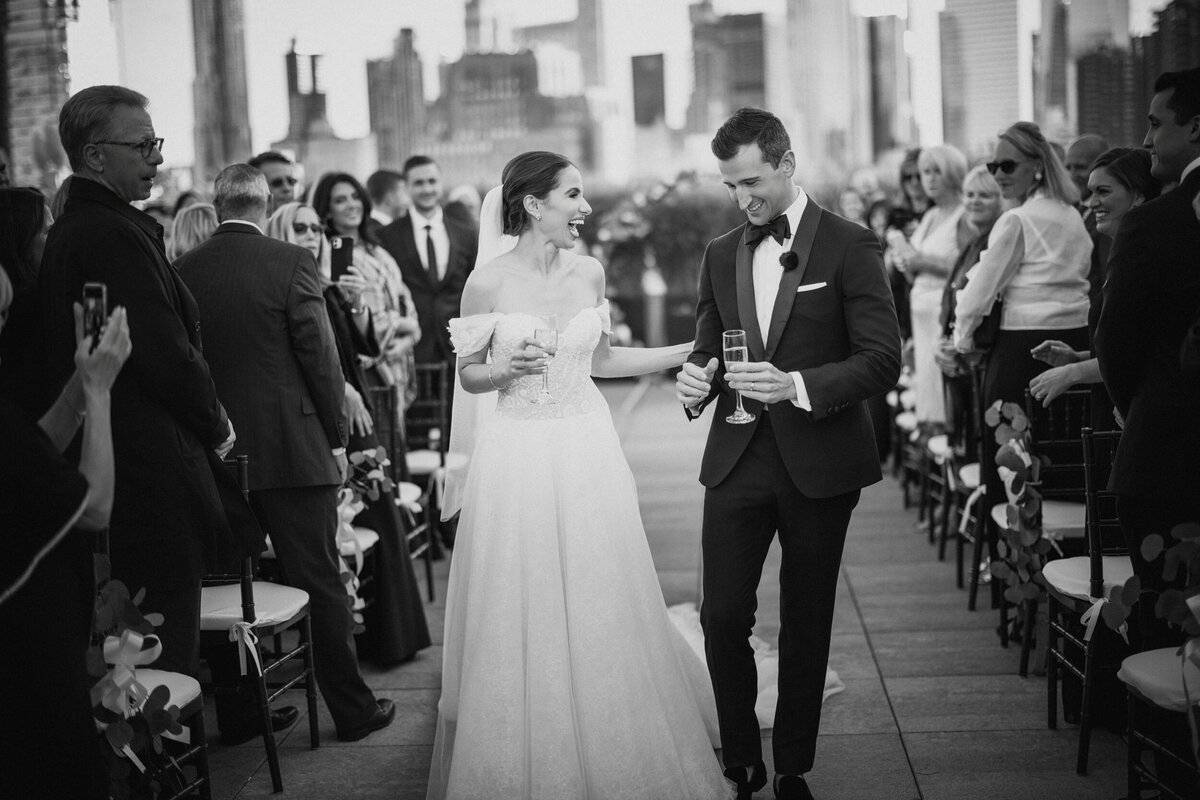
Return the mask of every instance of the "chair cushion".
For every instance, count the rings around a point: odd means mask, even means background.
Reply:
[[[1049,586],[1059,593],[1084,601],[1090,601],[1090,561],[1087,556],[1051,560],[1043,567],[1042,574]],[[1104,556],[1102,560],[1102,572],[1104,579],[1104,596],[1107,597],[1113,587],[1122,586],[1133,574],[1132,564],[1128,556]]]
[[[917,421],[916,414],[910,411],[906,411],[897,415],[895,419],[895,424],[900,430],[907,431],[914,431],[917,427]]]
[[[404,505],[413,508],[419,508],[420,501],[422,494],[421,488],[415,484],[410,482],[399,482],[396,487],[396,501],[398,505]]]
[[[1042,526],[1045,533],[1056,535],[1060,538],[1082,538],[1085,534],[1085,521],[1086,509],[1085,504],[1044,499],[1042,507]],[[991,518],[1001,528],[1007,528],[1007,503],[998,503],[991,508]]]
[[[910,410],[915,408],[915,390],[911,389],[904,389],[899,396],[900,405],[904,408]]]
[[[305,591],[280,584],[255,580],[253,590],[257,625],[267,626],[285,623],[294,619],[304,610],[310,599]],[[200,627],[201,631],[216,631],[227,630],[242,619],[241,592],[238,583],[219,586],[203,587],[201,596]]]
[[[1187,689],[1194,703],[1200,696],[1200,670],[1189,660],[1181,667],[1182,657],[1174,646],[1135,654],[1124,659],[1118,672],[1118,678],[1138,694],[1150,702],[1162,708],[1179,712],[1187,711],[1187,700],[1184,690],[1184,680],[1186,675]]]
[[[136,671],[136,679],[146,688],[148,693],[153,691],[157,686],[166,686],[170,693],[169,704],[176,705],[181,709],[201,696],[201,687],[198,681],[190,676],[180,673],[138,667]]]
[[[966,464],[959,468],[958,475],[960,481],[964,488],[971,490],[977,488],[980,484],[980,466],[978,462],[974,463]]]
[[[358,544],[358,549],[365,554],[379,542],[379,535],[373,530],[365,527],[357,526],[352,526],[353,533]],[[351,557],[355,555],[356,549],[353,542],[346,540],[339,540],[339,549],[340,555],[347,557]]]
[[[926,447],[929,454],[936,459],[939,463],[947,457],[951,452],[948,436],[944,434],[940,434],[929,437],[926,443]]]
[[[424,449],[409,451],[406,455],[406,462],[410,472],[414,475],[423,476],[429,475],[441,468],[441,457],[438,451]],[[446,469],[459,469],[466,466],[469,461],[469,457],[461,453],[446,453]]]

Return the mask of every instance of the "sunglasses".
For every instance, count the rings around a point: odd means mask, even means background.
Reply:
[[[296,222],[291,225],[294,232],[299,235],[309,231],[314,234],[319,235],[323,232],[322,226],[317,223],[308,224]]]
[[[274,188],[278,188],[284,185],[292,186],[296,185],[298,181],[296,178],[290,176],[288,177],[282,177],[274,179],[269,182],[270,187]]]
[[[919,173],[906,173],[902,175],[902,181],[920,180],[920,176]]]
[[[987,162],[985,166],[989,173],[995,176],[998,171],[1010,176],[1019,165],[1027,162],[1005,159],[1007,160]]]

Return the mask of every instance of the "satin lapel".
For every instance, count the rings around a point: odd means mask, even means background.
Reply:
[[[753,265],[752,250],[745,243],[745,231],[737,243],[735,262],[737,304],[739,321],[746,333],[750,361],[763,361],[763,339],[758,322],[756,310],[753,280]]]
[[[772,312],[770,327],[765,350],[765,360],[771,359],[788,321],[797,290],[801,283],[809,260],[817,228],[823,211],[810,196],[793,239],[791,249],[798,256],[798,266],[792,270],[785,270],[782,275]]]

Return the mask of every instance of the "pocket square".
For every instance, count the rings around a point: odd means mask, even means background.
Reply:
[[[821,282],[798,286],[797,293],[800,293],[817,290],[818,289],[823,288],[828,284],[825,282]]]

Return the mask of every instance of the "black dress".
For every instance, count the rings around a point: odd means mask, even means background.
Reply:
[[[404,525],[394,501],[393,491],[381,488],[379,499],[375,501],[366,500],[366,506],[355,520],[356,524],[372,529],[380,536],[376,547],[375,600],[365,611],[366,632],[358,638],[360,655],[368,656],[385,665],[408,660],[420,650],[432,644],[418,585],[412,566]],[[374,357],[379,355],[378,344],[370,327],[364,336],[349,319],[348,305],[341,290],[331,283],[323,291],[345,379],[362,395],[370,410],[367,387],[358,354]],[[375,432],[362,437],[351,430],[347,453],[378,448],[381,442]],[[404,456],[391,453],[392,458]]]
[[[26,583],[0,606],[0,637],[15,649],[0,660],[0,797],[29,798],[105,798],[108,786],[100,755],[100,742],[91,713],[90,685],[85,663],[96,591],[90,537],[82,531],[69,530],[39,563]],[[80,508],[89,489],[86,481],[74,466],[64,460],[41,430],[16,405],[0,396],[0,528],[0,591],[7,591]],[[71,763],[64,769],[63,756]]]

